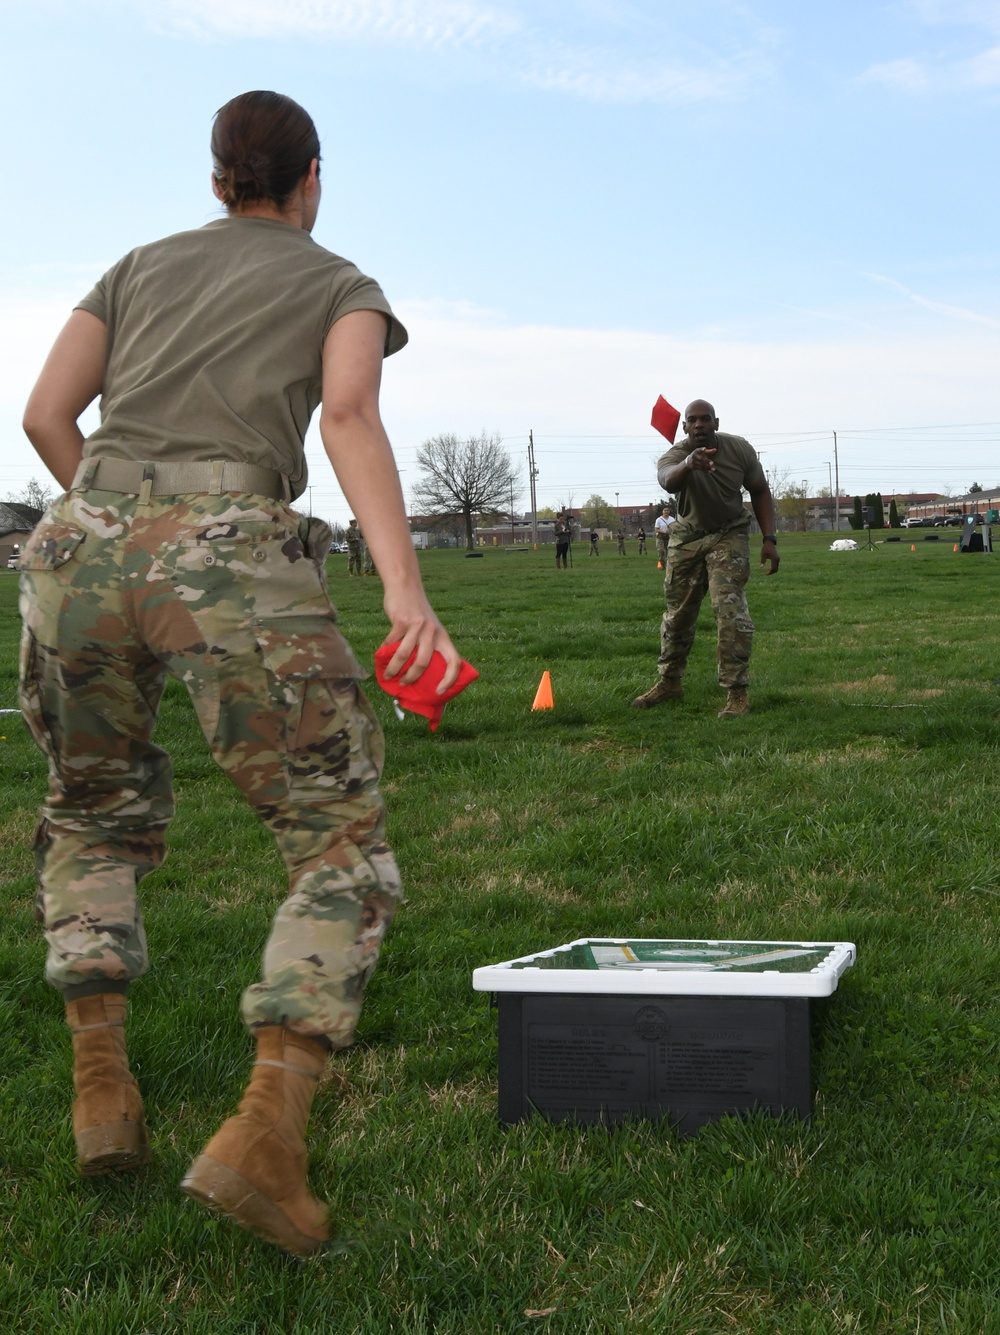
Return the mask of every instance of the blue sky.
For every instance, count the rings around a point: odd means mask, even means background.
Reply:
[[[658,392],[680,405],[699,395],[713,399],[724,427],[750,437],[774,476],[826,486],[836,428],[844,492],[954,489],[1000,482],[997,354],[1000,349],[1000,216],[996,164],[1000,76],[1000,0],[904,0],[826,5],[718,0],[541,0],[39,0],[5,6],[4,157],[8,187],[0,265],[0,414],[5,444],[0,495],[42,471],[18,431],[21,406],[47,346],[71,306],[111,262],[135,245],[218,216],[208,186],[208,137],[215,108],[246,87],[272,87],[291,94],[314,114],[323,144],[324,199],[314,237],[378,278],[411,331],[411,346],[386,364],[383,410],[409,488],[418,444],[436,431],[497,431],[519,457],[534,429],[541,503],[619,493],[622,504],[653,499],[659,439],[647,424]],[[314,435],[309,440],[314,509],[342,520],[345,506]]]

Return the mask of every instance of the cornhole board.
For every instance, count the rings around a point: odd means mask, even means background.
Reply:
[[[498,1061],[499,1117],[506,1124],[522,1121],[535,1112],[552,1121],[613,1124],[632,1119],[668,1119],[681,1136],[691,1134],[711,1120],[755,1110],[808,1117],[812,1110],[809,1007],[813,999],[829,997],[856,958],[856,946],[849,942],[611,939],[588,938],[473,971],[473,988],[493,994],[498,1011],[499,1052]]]

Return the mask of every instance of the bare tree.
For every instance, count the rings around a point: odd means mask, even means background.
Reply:
[[[461,441],[456,434],[442,434],[425,441],[417,451],[417,463],[422,475],[415,488],[415,502],[426,514],[444,516],[461,516],[464,521],[467,549],[473,548],[473,516],[510,509],[513,496],[520,494],[520,478],[499,436],[484,433]]]
[[[28,506],[40,510],[45,510],[51,502],[53,495],[51,488],[39,482],[37,478],[32,477],[20,493],[8,493],[4,500]]]

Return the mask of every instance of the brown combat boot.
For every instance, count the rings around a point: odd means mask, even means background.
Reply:
[[[723,709],[718,712],[718,718],[734,718],[746,715],[749,711],[748,687],[743,686],[728,687],[727,702]]]
[[[651,708],[662,703],[672,700],[681,700],[683,696],[683,689],[680,679],[660,677],[657,683],[649,690],[631,701],[632,706],[641,709]]]
[[[79,1171],[87,1176],[139,1168],[150,1160],[140,1092],[129,1069],[124,1034],[126,999],[123,993],[102,993],[66,1003],[66,1019],[72,1033],[76,1098],[72,1112]]]
[[[326,1207],[309,1193],[306,1181],[306,1152],[304,1136],[316,1087],[329,1053],[323,1044],[276,1025],[257,1030],[258,1058],[237,1114],[227,1120],[190,1167],[180,1189],[206,1207],[229,1218],[259,1238],[293,1254],[305,1256],[319,1248],[329,1237]]]

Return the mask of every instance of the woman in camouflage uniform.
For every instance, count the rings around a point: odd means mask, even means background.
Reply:
[[[62,993],[74,1046],[74,1132],[83,1173],[135,1168],[149,1158],[140,1094],[128,1066],[123,1034],[127,989],[148,967],[136,882],[162,862],[172,803],[169,757],[150,740],[167,672],[186,685],[213,755],[273,832],[289,874],[289,894],[274,920],[260,978],[243,997],[243,1018],[256,1039],[258,1058],[243,1102],[194,1162],[182,1186],[191,1196],[289,1251],[307,1254],[327,1238],[326,1209],[307,1191],[304,1134],[314,1089],[330,1052],[351,1043],[363,993],[401,891],[378,788],[384,750],[378,724],[357,684],[363,672],[337,628],[324,581],[330,529],[290,508],[306,484],[303,434],[319,401],[322,442],[352,508],[372,537],[395,652],[388,673],[413,682],[439,649],[448,663],[442,690],[456,678],[461,661],[423,592],[394,462],[377,406],[382,358],[405,345],[406,335],[376,283],[310,239],[320,199],[318,137],[307,112],[280,94],[254,91],[234,99],[218,112],[213,132],[214,189],[227,214],[206,226],[137,249],[113,267],[72,314],[52,350],[25,411],[25,429],[42,459],[67,492],[51,506],[26,546],[22,561],[22,706],[48,764],[51,781],[36,840],[40,910],[48,944],[46,977]],[[101,394],[102,425],[85,441],[76,419]]]

